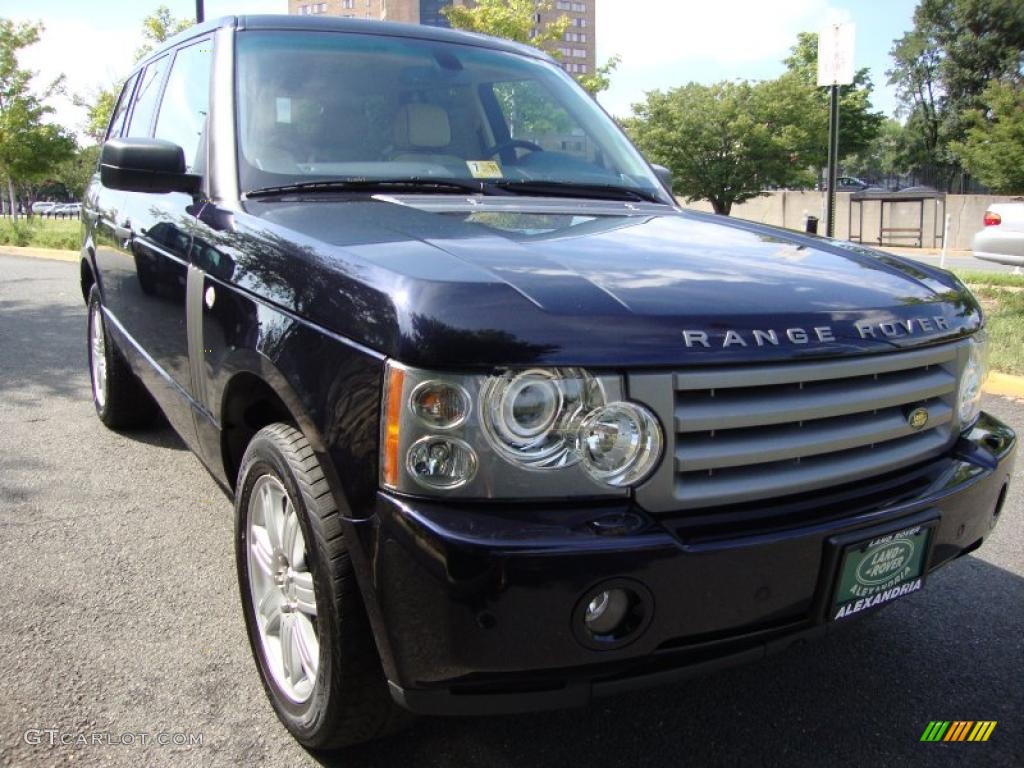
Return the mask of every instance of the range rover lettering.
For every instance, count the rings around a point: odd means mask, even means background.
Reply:
[[[123,86],[84,206],[81,288],[88,305],[88,353],[95,411],[110,428],[144,427],[161,412],[235,504],[234,540],[241,603],[255,664],[277,716],[303,745],[323,749],[375,738],[402,723],[406,713],[480,714],[562,707],[764,656],[930,587],[929,574],[981,545],[999,518],[1017,445],[1012,430],[980,410],[986,335],[978,302],[951,273],[851,244],[680,209],[664,172],[647,164],[611,119],[544,53],[516,44],[455,31],[340,19],[252,16],[220,19],[184,31],[141,62]]]

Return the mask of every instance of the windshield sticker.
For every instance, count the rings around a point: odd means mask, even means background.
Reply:
[[[292,120],[291,115],[291,99],[286,97],[278,97],[276,100],[276,122],[279,123],[290,124]]]
[[[501,169],[498,163],[494,161],[485,161],[467,160],[466,164],[473,178],[481,178],[485,179],[502,178],[503,176]]]

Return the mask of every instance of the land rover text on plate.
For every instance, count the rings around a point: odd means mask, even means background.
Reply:
[[[582,705],[596,697],[766,655],[925,588],[931,571],[980,546],[998,520],[1017,445],[1012,431],[979,409],[985,354],[983,318],[972,295],[949,273],[854,245],[678,209],[661,171],[646,164],[609,117],[546,54],[503,41],[438,29],[309,17],[237,17],[192,27],[143,61],[123,87],[85,204],[81,280],[88,307],[88,351],[96,411],[109,427],[143,426],[160,410],[235,502],[237,569],[247,632],[269,700],[303,745],[328,748],[371,738],[398,724],[404,712],[470,714]]]

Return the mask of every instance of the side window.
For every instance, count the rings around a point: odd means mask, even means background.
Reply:
[[[134,105],[127,134],[129,136],[149,136],[153,117],[155,113],[159,102],[160,88],[170,56],[165,56],[148,65],[142,76],[134,98]]]
[[[582,127],[548,92],[541,83],[535,80],[494,83],[493,91],[506,122],[511,138],[532,141],[546,150],[569,154],[590,162],[600,161],[597,149]]]
[[[189,173],[195,168],[200,159],[201,141],[209,109],[209,88],[212,59],[212,41],[205,40],[181,49],[177,53],[164,92],[155,130],[155,138],[168,140],[182,147]]]
[[[122,136],[124,132],[124,125],[132,95],[133,90],[139,74],[135,73],[125,84],[120,95],[111,118],[105,139],[116,138]]]

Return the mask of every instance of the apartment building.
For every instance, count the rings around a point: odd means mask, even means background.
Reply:
[[[445,6],[471,4],[473,0],[323,0],[316,2],[309,0],[289,0],[289,13],[305,15],[330,15],[354,18],[375,19],[443,27],[449,26],[447,19],[441,11]],[[563,68],[572,75],[592,73],[596,65],[596,27],[595,0],[553,0],[548,10],[538,11],[534,18],[538,27],[564,16],[569,18],[570,26],[563,38],[549,47],[558,52]]]
[[[561,64],[566,71],[572,74],[585,74],[594,72],[596,64],[596,25],[595,0],[555,0],[550,10],[538,13],[536,17],[539,24],[548,23],[564,16],[569,18],[570,25],[562,40],[552,46],[559,52]]]
[[[289,0],[289,13],[300,15],[327,15],[376,20],[382,18],[382,8],[385,0],[322,0],[316,3],[309,0]]]

